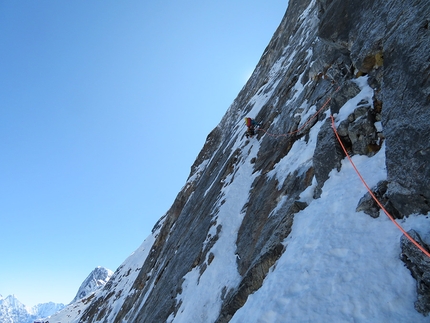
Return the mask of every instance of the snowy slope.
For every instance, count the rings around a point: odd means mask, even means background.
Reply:
[[[0,296],[0,323],[32,323],[37,320],[40,321],[48,321],[47,317],[51,316],[65,308],[65,304],[57,304],[52,302],[40,304],[38,304],[31,308],[26,306],[13,296],[9,296],[5,298]],[[92,294],[97,290],[103,287],[109,280],[113,273],[113,272],[108,269],[102,267],[98,267],[91,272],[81,285],[75,298],[70,304],[77,303],[78,300]],[[74,308],[78,308],[80,306],[70,305]]]
[[[340,172],[333,170],[329,179],[325,182],[321,199],[312,200],[312,186],[300,197],[311,204],[306,209],[296,215],[292,232],[284,242],[286,251],[266,279],[261,289],[249,297],[248,302],[236,313],[231,322],[381,322],[429,322],[429,318],[417,313],[414,308],[415,292],[415,281],[398,256],[401,252],[399,242],[402,234],[382,212],[380,218],[374,219],[363,213],[355,211],[357,205],[366,190],[349,162],[345,158]],[[352,159],[369,186],[373,186],[386,177],[384,148],[375,157],[356,156]],[[415,228],[430,241],[430,219],[422,216],[413,216],[400,222],[405,229]],[[294,143],[301,148],[294,151],[303,159],[311,158],[313,154],[312,142],[316,141],[317,131],[311,131],[310,144],[304,145],[300,142]],[[301,166],[289,155],[277,165],[282,169],[284,164]],[[347,116],[351,110],[351,100],[340,111],[339,118]],[[371,89],[366,85],[354,101],[360,102]],[[279,176],[275,167],[274,176]]]
[[[181,304],[175,318],[171,317],[167,322],[212,322],[216,320],[222,305],[221,297],[226,284],[234,286],[240,283],[240,276],[237,271],[236,258],[236,236],[243,218],[242,207],[247,202],[249,189],[252,182],[259,174],[254,172],[250,160],[256,156],[259,148],[258,140],[249,149],[249,154],[238,166],[235,172],[229,175],[224,182],[224,187],[220,195],[227,197],[220,204],[216,222],[208,234],[207,243],[216,233],[216,228],[219,224],[224,228],[219,235],[218,239],[210,250],[212,261],[206,258],[207,268],[202,275],[199,266],[195,268],[184,277],[185,281],[182,285],[183,292],[177,297],[177,302]],[[238,145],[243,143],[239,141]]]
[[[416,298],[415,281],[398,256],[401,252],[399,242],[402,234],[382,212],[380,218],[374,219],[363,213],[355,211],[357,204],[366,191],[350,163],[344,158],[340,172],[333,170],[323,187],[323,192],[320,199],[313,200],[314,185],[309,187],[301,196],[301,200],[309,203],[309,207],[295,215],[292,233],[284,241],[286,250],[265,280],[261,289],[251,295],[246,303],[233,317],[232,322],[430,322],[429,318],[417,313],[413,306]],[[252,159],[256,156],[259,149],[259,141],[253,140],[236,171],[227,178],[222,195],[227,197],[218,214],[217,223],[228,229],[222,232],[218,240],[210,251],[216,256],[202,275],[197,267],[187,275],[182,286],[183,291],[176,300],[181,305],[176,315],[169,318],[168,322],[214,322],[219,314],[223,290],[228,286],[234,287],[238,282],[235,239],[242,219],[240,210],[247,200],[257,173],[253,173]],[[281,184],[284,178],[307,165],[312,159],[319,129],[330,115],[326,114],[324,118],[312,127],[307,143],[304,139],[295,142],[289,154],[280,161],[267,176],[277,178]],[[354,156],[353,161],[370,187],[375,186],[380,181],[386,179],[385,158],[385,149],[381,149],[374,157]],[[359,102],[368,101],[374,92],[367,82],[367,76],[356,81],[361,87],[361,92],[342,107],[336,119],[336,125],[347,118]],[[430,242],[430,220],[426,217],[416,215],[399,222],[406,230],[413,228]],[[255,98],[256,105],[249,115],[256,115],[263,99]],[[243,139],[237,141],[236,145],[247,145]],[[299,88],[294,97],[301,95]],[[238,127],[239,134],[243,129]]]
[[[154,234],[150,235],[134,253],[128,257],[120,267],[114,273],[109,281],[108,286],[112,286],[119,291],[129,291],[131,288],[144,260],[145,260],[157,234],[157,231]],[[75,323],[80,322],[80,316],[88,307],[93,299],[97,297],[97,295],[103,294],[103,289],[97,289],[85,297],[70,304],[61,311],[45,319],[53,322],[70,323]],[[115,298],[115,303],[111,301],[112,310],[115,314],[123,304],[126,293],[120,293],[121,295]]]
[[[413,306],[416,296],[416,283],[411,274],[399,257],[401,252],[399,242],[402,233],[382,214],[377,220],[355,210],[360,199],[367,191],[348,161],[344,158],[340,171],[333,170],[323,187],[321,199],[313,199],[315,181],[301,196],[301,200],[310,205],[295,216],[292,232],[284,241],[286,251],[273,268],[260,289],[250,296],[246,303],[233,317],[231,322],[384,322],[430,322],[429,318],[417,313]],[[176,299],[181,305],[176,315],[170,316],[169,322],[213,322],[218,318],[221,300],[226,287],[234,288],[238,281],[235,257],[236,248],[235,239],[241,219],[241,206],[245,204],[257,173],[253,173],[252,159],[258,154],[259,141],[252,141],[247,148],[244,139],[239,140],[242,129],[238,119],[237,134],[232,136],[245,153],[239,157],[242,161],[237,170],[227,181],[221,194],[227,197],[218,214],[217,223],[228,229],[222,232],[211,252],[216,256],[201,276],[196,268],[188,274],[182,287],[183,291]],[[268,176],[277,178],[282,184],[287,176],[306,168],[313,158],[318,133],[322,125],[329,117],[328,113],[310,129],[309,138],[296,141],[288,154],[278,162]],[[278,81],[277,76],[287,70],[297,51],[292,51],[291,56],[285,55],[272,65],[267,85],[249,101],[254,106],[246,115],[256,117],[272,93],[264,88],[276,88]],[[354,156],[353,160],[370,187],[387,178],[385,166],[385,145],[374,157]],[[342,106],[336,118],[336,125],[347,118],[361,102],[372,102],[373,89],[369,86],[367,76],[357,80],[361,91]],[[430,242],[430,223],[428,217],[416,215],[399,221],[407,231],[412,228],[421,234],[425,241]],[[316,4],[313,0],[301,16],[305,20],[302,25],[310,30],[315,23],[315,16],[311,13]],[[296,91],[288,103],[299,102],[304,90],[313,80],[302,86],[300,77],[292,88]],[[300,112],[301,120],[308,120],[317,110],[305,100],[304,109]],[[276,208],[282,208],[282,199]]]
[[[352,45],[342,39],[329,40],[329,46],[318,37],[319,14],[329,6],[325,0],[290,1],[287,14],[264,53],[253,74],[218,126],[210,134],[192,169],[190,176],[171,207],[139,249],[124,262],[104,287],[50,318],[64,323],[93,322],[119,323],[126,322],[358,322],[430,322],[429,317],[417,312],[414,306],[417,296],[417,283],[401,260],[400,231],[382,212],[375,218],[355,209],[367,191],[348,159],[341,153],[330,124],[333,115],[337,129],[343,127],[345,142],[353,153],[352,160],[369,187],[373,188],[383,180],[389,181],[387,145],[382,135],[385,131],[380,109],[382,74],[378,63],[366,68],[366,73],[354,71],[365,59],[375,57],[371,50],[368,58],[344,54]],[[426,243],[430,243],[430,221],[424,214],[413,214],[398,221],[406,230],[415,229]],[[245,130],[244,117],[255,118],[263,124],[256,137],[248,140],[244,135]],[[341,18],[347,2],[329,2],[339,5]],[[333,35],[345,36],[335,31]]]

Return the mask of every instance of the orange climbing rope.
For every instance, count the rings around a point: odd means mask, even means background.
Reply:
[[[371,196],[387,216],[395,225],[405,236],[409,240],[420,250],[427,256],[430,258],[430,253],[410,236],[394,219],[388,212],[382,204],[381,204],[363,178],[353,162],[342,142],[337,132],[335,124],[333,114],[331,116],[332,127],[337,139],[341,146],[344,152],[357,174],[360,179],[368,191]],[[336,89],[316,113],[299,128],[297,130],[283,134],[274,134],[270,133],[263,129],[256,129],[256,131],[263,131],[268,135],[276,138],[284,136],[286,137],[299,132],[305,128],[307,124],[309,124],[328,104],[331,100],[334,94],[339,91],[340,87],[339,84]]]
[[[363,178],[353,162],[341,140],[337,132],[337,130],[335,124],[333,115],[331,115],[332,127],[338,141],[343,150],[358,176],[368,191],[371,196],[387,216],[397,227],[405,236],[408,239],[427,256],[430,257],[430,253],[410,236],[394,219],[379,201],[369,187]]]
[[[294,131],[289,132],[284,134],[273,134],[261,128],[255,130],[258,131],[262,131],[268,135],[276,138],[284,136],[285,137],[298,133],[306,127],[314,118],[318,116],[321,111],[326,107],[331,100],[333,95],[337,92],[339,91],[340,87],[339,85],[330,97],[328,97],[328,98],[318,111],[313,115],[299,128]]]

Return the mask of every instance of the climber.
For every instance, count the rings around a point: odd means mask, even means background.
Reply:
[[[251,118],[247,117],[245,117],[245,123],[247,127],[247,132],[246,130],[245,134],[247,138],[251,137],[252,138],[255,134],[255,126],[257,126],[258,128],[259,125],[256,121]]]

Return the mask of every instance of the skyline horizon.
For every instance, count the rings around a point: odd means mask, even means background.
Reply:
[[[0,270],[0,295],[13,295],[28,307],[49,302],[66,304],[72,300],[80,285],[95,267],[101,266],[114,271],[143,243],[156,223],[167,211],[184,184],[208,134],[215,128],[252,73],[287,9],[288,0],[277,0],[268,4],[262,0],[208,3],[181,1],[173,3],[142,3],[134,0],[127,3],[91,3],[80,0],[69,4],[49,0],[37,3],[30,1],[0,3],[0,41],[3,45],[0,49],[0,90],[3,125],[0,129],[0,149],[5,152],[0,160],[3,173],[0,188],[0,216],[3,223],[0,234],[7,243],[0,254],[5,264]]]

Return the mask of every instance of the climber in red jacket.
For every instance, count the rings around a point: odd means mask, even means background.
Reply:
[[[245,134],[247,138],[251,137],[252,138],[255,134],[255,126],[259,127],[259,123],[258,125],[255,120],[249,117],[245,117],[245,123],[247,127],[247,132],[246,130]]]

